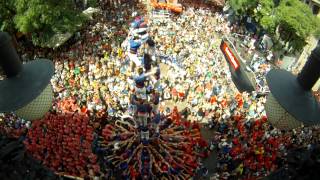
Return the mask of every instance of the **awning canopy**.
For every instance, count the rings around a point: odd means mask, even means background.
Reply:
[[[56,48],[60,46],[70,39],[71,38],[73,34],[72,34],[68,32],[66,33],[58,33],[53,35],[48,41],[45,46],[46,47],[52,48]]]

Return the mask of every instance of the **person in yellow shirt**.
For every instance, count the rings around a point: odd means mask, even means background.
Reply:
[[[255,151],[255,154],[258,155],[263,155],[264,153],[264,148],[263,147],[259,147],[261,148],[257,148]]]
[[[109,60],[109,56],[108,52],[105,52],[104,55],[104,60],[107,61]]]
[[[99,87],[99,83],[97,81],[93,81],[92,84],[93,89],[98,89]]]
[[[242,175],[243,174],[243,170],[244,166],[242,162],[236,169],[236,173],[239,175]]]
[[[121,47],[118,47],[118,58],[121,58],[123,54],[123,51]]]

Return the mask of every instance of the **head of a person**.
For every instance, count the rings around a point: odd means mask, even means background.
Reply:
[[[143,73],[143,68],[142,67],[138,67],[137,71],[138,75],[142,75]]]

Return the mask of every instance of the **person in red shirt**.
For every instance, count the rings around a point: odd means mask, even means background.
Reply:
[[[172,88],[171,93],[174,101],[177,101],[178,97],[178,90],[177,92],[176,88]]]
[[[234,145],[238,145],[239,143],[239,138],[238,137],[234,137],[232,141],[232,142]]]
[[[269,171],[271,169],[272,165],[271,158],[268,156],[266,156],[264,161],[264,165],[267,170]]]
[[[233,119],[238,123],[241,119],[242,121],[242,117],[240,113],[236,113],[233,117]]]
[[[274,162],[277,158],[277,153],[274,151],[273,150],[271,157],[271,161]]]
[[[196,129],[200,130],[200,125],[198,123],[194,122],[192,125],[192,129]]]
[[[217,100],[216,96],[211,96],[210,101],[211,104],[214,104]]]
[[[184,91],[180,91],[179,93],[178,91],[178,96],[180,101],[184,101],[183,100],[185,96],[185,92]]]
[[[243,106],[243,99],[241,94],[237,94],[235,98],[237,100],[238,104],[238,108],[242,108]]]
[[[267,121],[267,117],[265,116],[264,115],[261,119],[262,124],[263,123],[266,123]]]
[[[237,127],[241,135],[245,138],[249,135],[245,132],[245,128],[243,123],[242,122],[238,122],[238,123]]]
[[[82,113],[86,114],[88,111],[87,107],[84,105],[81,107],[81,113]]]
[[[222,107],[225,108],[226,108],[228,104],[227,105],[227,100],[225,99],[224,98],[221,102]]]
[[[190,121],[183,121],[183,125],[187,128],[189,128],[191,125]],[[189,132],[189,131],[188,130],[188,132]]]
[[[262,122],[260,120],[256,120],[254,123],[254,128],[261,128]]]
[[[232,148],[232,152],[231,150],[230,155],[233,157],[237,157],[235,156],[242,155],[240,154],[244,151],[243,150],[240,144]]]
[[[274,137],[269,137],[267,141],[268,143],[269,144],[274,148],[276,144],[276,141]]]
[[[257,140],[260,136],[260,132],[258,131],[254,131],[252,134],[252,140],[253,142],[257,141]]]
[[[209,146],[208,145],[208,143],[203,139],[201,137],[198,141],[199,146],[202,148]]]
[[[161,166],[161,170],[166,173],[168,172],[168,166],[166,164],[162,164]]]
[[[181,116],[179,112],[178,111],[177,106],[174,106],[173,110],[171,114],[171,118],[173,121],[174,122],[178,125],[180,125]]]
[[[257,170],[260,171],[261,171],[264,166],[264,161],[258,161],[257,166]]]
[[[258,169],[258,162],[257,161],[253,161],[250,165],[250,167],[253,171],[257,171]]]

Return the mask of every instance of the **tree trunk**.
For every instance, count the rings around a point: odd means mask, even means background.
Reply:
[[[18,50],[18,44],[17,39],[15,34],[12,34],[11,38],[12,36],[12,42],[16,50],[17,48]]]
[[[280,24],[276,27],[275,36],[277,41],[279,41],[280,37]]]

